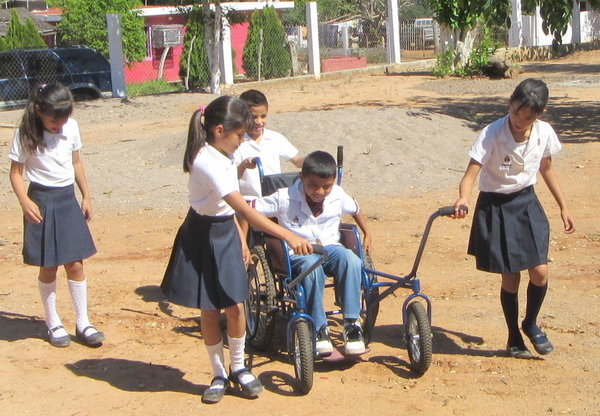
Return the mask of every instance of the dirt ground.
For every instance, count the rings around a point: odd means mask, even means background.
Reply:
[[[517,83],[528,76],[544,79],[550,87],[551,99],[546,118],[555,126],[564,145],[554,162],[577,225],[575,234],[564,235],[557,206],[543,183],[536,188],[551,222],[550,287],[539,321],[557,349],[550,355],[529,360],[514,360],[505,356],[506,331],[499,302],[499,276],[477,272],[473,259],[465,254],[470,220],[436,219],[419,270],[423,292],[432,299],[433,363],[422,377],[410,371],[402,332],[402,304],[409,291],[400,289],[382,301],[369,352],[354,360],[315,363],[314,389],[305,397],[294,392],[294,371],[282,348],[283,326],[278,326],[278,340],[265,352],[248,351],[251,363],[266,389],[256,401],[232,394],[215,406],[201,404],[201,395],[212,377],[198,324],[198,312],[167,303],[159,288],[174,236],[186,212],[186,177],[180,167],[188,121],[193,110],[215,98],[204,94],[183,94],[134,98],[128,104],[116,99],[78,104],[74,116],[80,123],[84,145],[83,157],[93,195],[95,217],[90,224],[99,252],[85,263],[90,289],[90,319],[108,336],[101,348],[91,349],[74,340],[69,348],[59,349],[47,344],[34,268],[21,264],[22,222],[20,208],[8,182],[8,151],[21,111],[0,112],[0,206],[0,276],[0,414],[100,415],[229,414],[298,415],[428,414],[445,415],[558,414],[591,415],[600,413],[600,304],[600,225],[598,194],[600,174],[600,51],[591,51],[557,60],[524,64],[525,73],[515,80],[486,80],[436,79],[426,72],[351,74],[320,80],[254,84],[270,98],[272,128],[285,134],[304,152],[343,143],[346,150],[344,183],[362,204],[375,237],[373,259],[378,270],[397,275],[409,273],[426,220],[438,207],[453,204],[469,147],[481,127],[504,114],[509,94]],[[63,274],[58,289],[59,311],[67,328],[74,333],[74,318]],[[340,342],[339,321],[331,319],[335,341]],[[227,92],[237,94],[250,87],[244,84]],[[520,301],[523,311],[525,280]]]

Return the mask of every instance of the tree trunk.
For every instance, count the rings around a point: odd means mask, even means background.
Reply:
[[[220,70],[220,52],[219,48],[220,44],[222,27],[222,11],[220,1],[214,1],[215,11],[213,15],[210,9],[210,3],[205,0],[203,3],[203,10],[205,21],[205,44],[207,51],[210,70],[210,91],[214,94],[220,95],[221,91],[220,86],[220,79],[221,75]]]
[[[474,46],[474,43],[481,29],[481,23],[478,22],[472,29],[453,29],[445,25],[440,25],[440,32],[441,53],[444,54],[449,49],[454,50],[455,54],[453,64],[453,70],[467,66]]]

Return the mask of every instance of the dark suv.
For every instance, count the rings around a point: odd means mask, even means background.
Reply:
[[[76,100],[96,99],[112,91],[110,65],[105,58],[93,49],[86,47],[74,47],[72,48],[40,49],[34,50],[14,50],[7,52],[0,52],[0,108],[8,108],[22,106],[27,102],[30,89],[40,83],[60,82],[69,88]]]

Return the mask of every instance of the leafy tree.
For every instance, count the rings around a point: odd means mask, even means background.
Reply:
[[[195,5],[188,13],[187,28],[184,40],[184,46],[181,58],[180,76],[184,81],[188,89],[195,89],[205,87],[210,84],[210,75],[207,51],[205,47],[205,28],[203,10]]]
[[[460,69],[467,66],[475,40],[479,32],[492,25],[505,25],[510,27],[511,1],[507,0],[492,1],[488,0],[431,0],[435,5],[436,20],[441,24],[443,45],[448,41],[448,46],[452,51],[453,60],[452,67]],[[572,10],[573,4],[572,0],[523,0],[523,10],[532,11],[538,6],[543,20],[542,25],[545,34],[552,33],[555,45],[562,43],[562,36],[566,31],[569,24],[572,20]],[[596,10],[600,10],[600,0],[589,0],[588,4]],[[448,56],[447,52],[442,50],[443,55]]]
[[[10,20],[6,35],[2,41],[5,45],[3,50],[6,50],[18,48],[46,48],[47,46],[38,31],[37,27],[31,18],[27,18],[25,22],[22,22],[15,8],[11,13],[11,20]],[[1,43],[0,48],[2,48]]]
[[[106,15],[110,13],[117,13],[121,15],[121,23],[123,42],[123,50],[126,60],[130,62],[141,61],[146,55],[146,46],[145,23],[143,18],[133,11],[143,3],[139,0],[51,0],[50,5],[62,8],[62,20],[58,25],[62,42],[71,45],[85,45],[95,49],[108,58],[108,41]]]
[[[290,54],[287,48],[287,41],[285,29],[280,21],[276,11],[273,7],[266,7],[262,11],[256,10],[252,13],[246,42],[243,54],[243,68],[250,77],[255,77],[265,79],[281,77],[287,76],[290,72],[292,67]]]
[[[361,2],[354,0],[317,0],[317,7],[320,21],[326,21],[348,15],[355,15],[361,13]],[[310,0],[294,0],[294,9],[284,9],[281,14],[282,18],[281,19],[285,26],[291,26],[306,25],[306,5]]]
[[[0,36],[0,52],[2,52],[10,50],[6,41],[5,40],[4,36]]]

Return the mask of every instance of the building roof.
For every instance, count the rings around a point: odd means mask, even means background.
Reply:
[[[15,9],[20,19],[23,23],[28,19],[26,18],[31,18],[37,27],[40,34],[45,35],[56,32],[56,28],[52,25],[42,20],[34,14],[24,8],[18,7],[17,8],[7,9],[0,9],[0,35],[6,35],[11,18],[13,9],[14,11]]]

